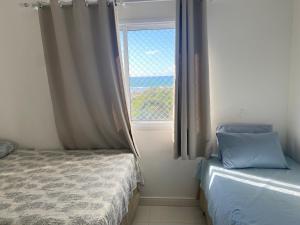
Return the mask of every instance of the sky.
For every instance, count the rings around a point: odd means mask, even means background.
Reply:
[[[129,76],[133,77],[142,76],[173,76],[175,71],[175,29],[158,29],[156,30],[140,30],[128,31],[128,44],[129,66]],[[123,37],[121,33],[121,38]]]

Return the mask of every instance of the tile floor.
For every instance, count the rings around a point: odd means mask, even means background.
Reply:
[[[206,225],[205,220],[199,207],[179,207],[157,206],[139,206],[133,225]]]

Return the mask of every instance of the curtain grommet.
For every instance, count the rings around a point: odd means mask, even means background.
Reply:
[[[61,6],[61,8],[67,6],[72,6],[73,4],[73,0],[58,0],[58,4],[60,8]]]
[[[98,0],[85,0],[85,6],[87,7],[91,6],[98,5]]]

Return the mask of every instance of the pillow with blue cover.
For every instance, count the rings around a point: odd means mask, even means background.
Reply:
[[[279,139],[278,134],[273,132],[271,133],[224,133],[220,132],[222,133],[217,133],[217,137],[219,144],[219,150],[221,154],[224,167],[230,169],[253,168],[283,169],[287,169],[288,167]]]
[[[3,158],[8,155],[12,152],[17,148],[17,145],[14,143],[9,141],[1,140],[0,141],[0,159]]]
[[[218,126],[216,132],[218,133],[222,132],[223,133],[268,133],[273,132],[273,126],[269,124],[258,124],[240,123],[230,123],[228,124],[223,124]]]
[[[216,132],[217,133],[268,133],[273,132],[273,126],[269,124],[260,124],[242,123],[229,123],[227,124],[222,124],[217,127]],[[219,150],[218,155],[219,160],[222,160],[222,157],[220,152]],[[219,145],[217,142],[217,146]]]

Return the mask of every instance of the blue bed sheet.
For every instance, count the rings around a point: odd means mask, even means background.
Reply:
[[[200,161],[198,172],[198,176],[201,182],[201,187],[206,196],[208,204],[208,212],[214,225],[300,225],[300,165],[288,157],[287,162],[291,169],[224,169],[221,162],[215,158],[207,160]]]

